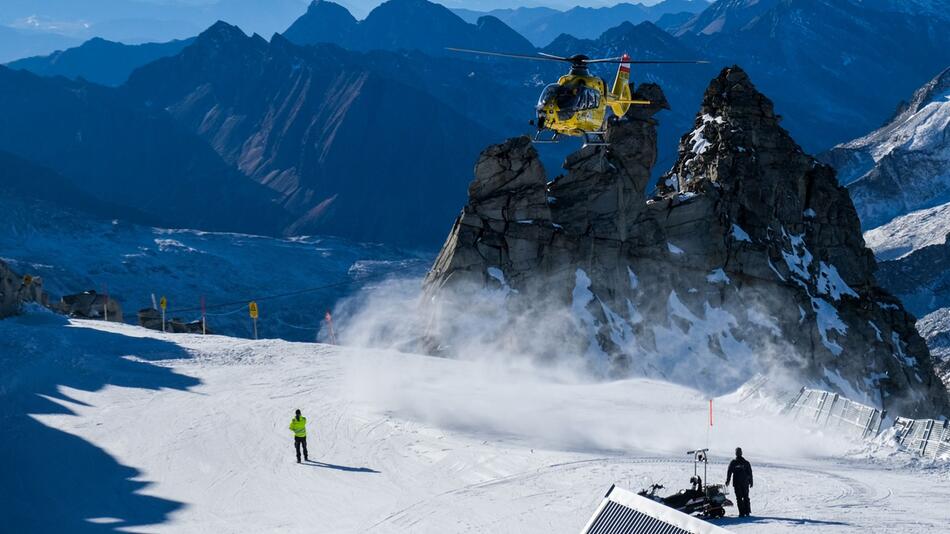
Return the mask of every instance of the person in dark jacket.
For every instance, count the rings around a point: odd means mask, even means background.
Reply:
[[[736,458],[731,461],[728,467],[726,482],[727,487],[731,478],[736,498],[739,517],[748,517],[751,512],[749,496],[749,490],[753,485],[753,477],[751,465],[743,456],[742,448],[737,447],[735,451]]]

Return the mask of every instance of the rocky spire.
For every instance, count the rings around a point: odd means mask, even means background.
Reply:
[[[947,392],[934,374],[929,352],[900,303],[875,285],[873,257],[864,245],[855,211],[846,190],[837,184],[833,170],[804,153],[781,127],[768,98],[758,92],[741,68],[724,69],[708,87],[693,130],[681,138],[679,158],[652,199],[644,199],[656,155],[656,107],[636,110],[608,128],[609,148],[587,147],[566,158],[563,174],[549,182],[528,139],[520,138],[487,148],[477,164],[468,200],[426,281],[430,347],[460,345],[470,333],[543,357],[581,361],[594,372],[617,375],[631,373],[664,378],[715,393],[729,392],[758,374],[768,374],[778,389],[810,384],[838,390],[858,400],[879,405],[882,394],[905,415],[942,413],[948,409]],[[663,103],[659,87],[644,85],[636,92]]]

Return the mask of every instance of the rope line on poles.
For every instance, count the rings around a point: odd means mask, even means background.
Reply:
[[[301,326],[290,324],[280,319],[277,315],[273,315],[269,320],[275,321],[275,322],[287,327],[300,330],[308,331],[312,331],[316,332],[320,330],[321,327],[319,325],[309,326]]]
[[[206,305],[204,309],[215,309],[238,305],[245,305],[233,311],[219,314],[213,314],[205,313],[209,316],[219,316],[232,314],[244,310],[247,303],[252,300],[256,301],[260,301],[280,299],[333,288],[340,287],[377,278],[384,277],[393,274],[410,270],[416,268],[416,265],[407,265],[398,268],[376,273],[372,273],[362,277],[356,278],[350,278],[327,284],[288,292],[243,299],[215,304]],[[168,310],[167,314],[178,314],[188,312],[201,311],[201,306],[196,307]]]

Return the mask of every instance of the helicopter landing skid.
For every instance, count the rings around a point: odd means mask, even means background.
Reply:
[[[550,138],[546,139],[541,139],[542,130],[538,130],[538,131],[534,137],[533,143],[540,144],[551,144],[558,143],[559,136],[559,132],[554,132]]]
[[[598,131],[594,132],[584,132],[584,139],[585,141],[583,147],[592,146],[608,146],[609,144],[606,139],[606,131]]]

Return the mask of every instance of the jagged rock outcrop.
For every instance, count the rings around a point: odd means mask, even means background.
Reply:
[[[49,298],[43,290],[41,279],[27,275],[22,276],[14,272],[5,261],[0,260],[0,319],[14,315],[20,312],[24,303],[33,302],[46,306]]]
[[[678,160],[650,201],[644,195],[656,157],[656,108],[638,110],[607,129],[611,148],[586,147],[566,159],[563,174],[548,183],[535,151],[525,137],[487,148],[480,157],[466,204],[425,283],[430,347],[446,351],[465,350],[467,344],[503,343],[506,350],[526,351],[540,357],[574,360],[607,375],[633,372],[689,384],[714,393],[728,392],[759,373],[790,378],[789,384],[817,383],[863,401],[879,404],[881,394],[888,395],[887,404],[907,415],[945,413],[948,409],[947,393],[933,371],[930,353],[899,301],[877,287],[874,278],[875,261],[862,240],[857,213],[832,169],[804,153],[781,126],[769,100],[757,91],[741,68],[724,69],[707,88],[694,130],[681,138]],[[638,94],[657,93],[656,86],[640,86]]]

